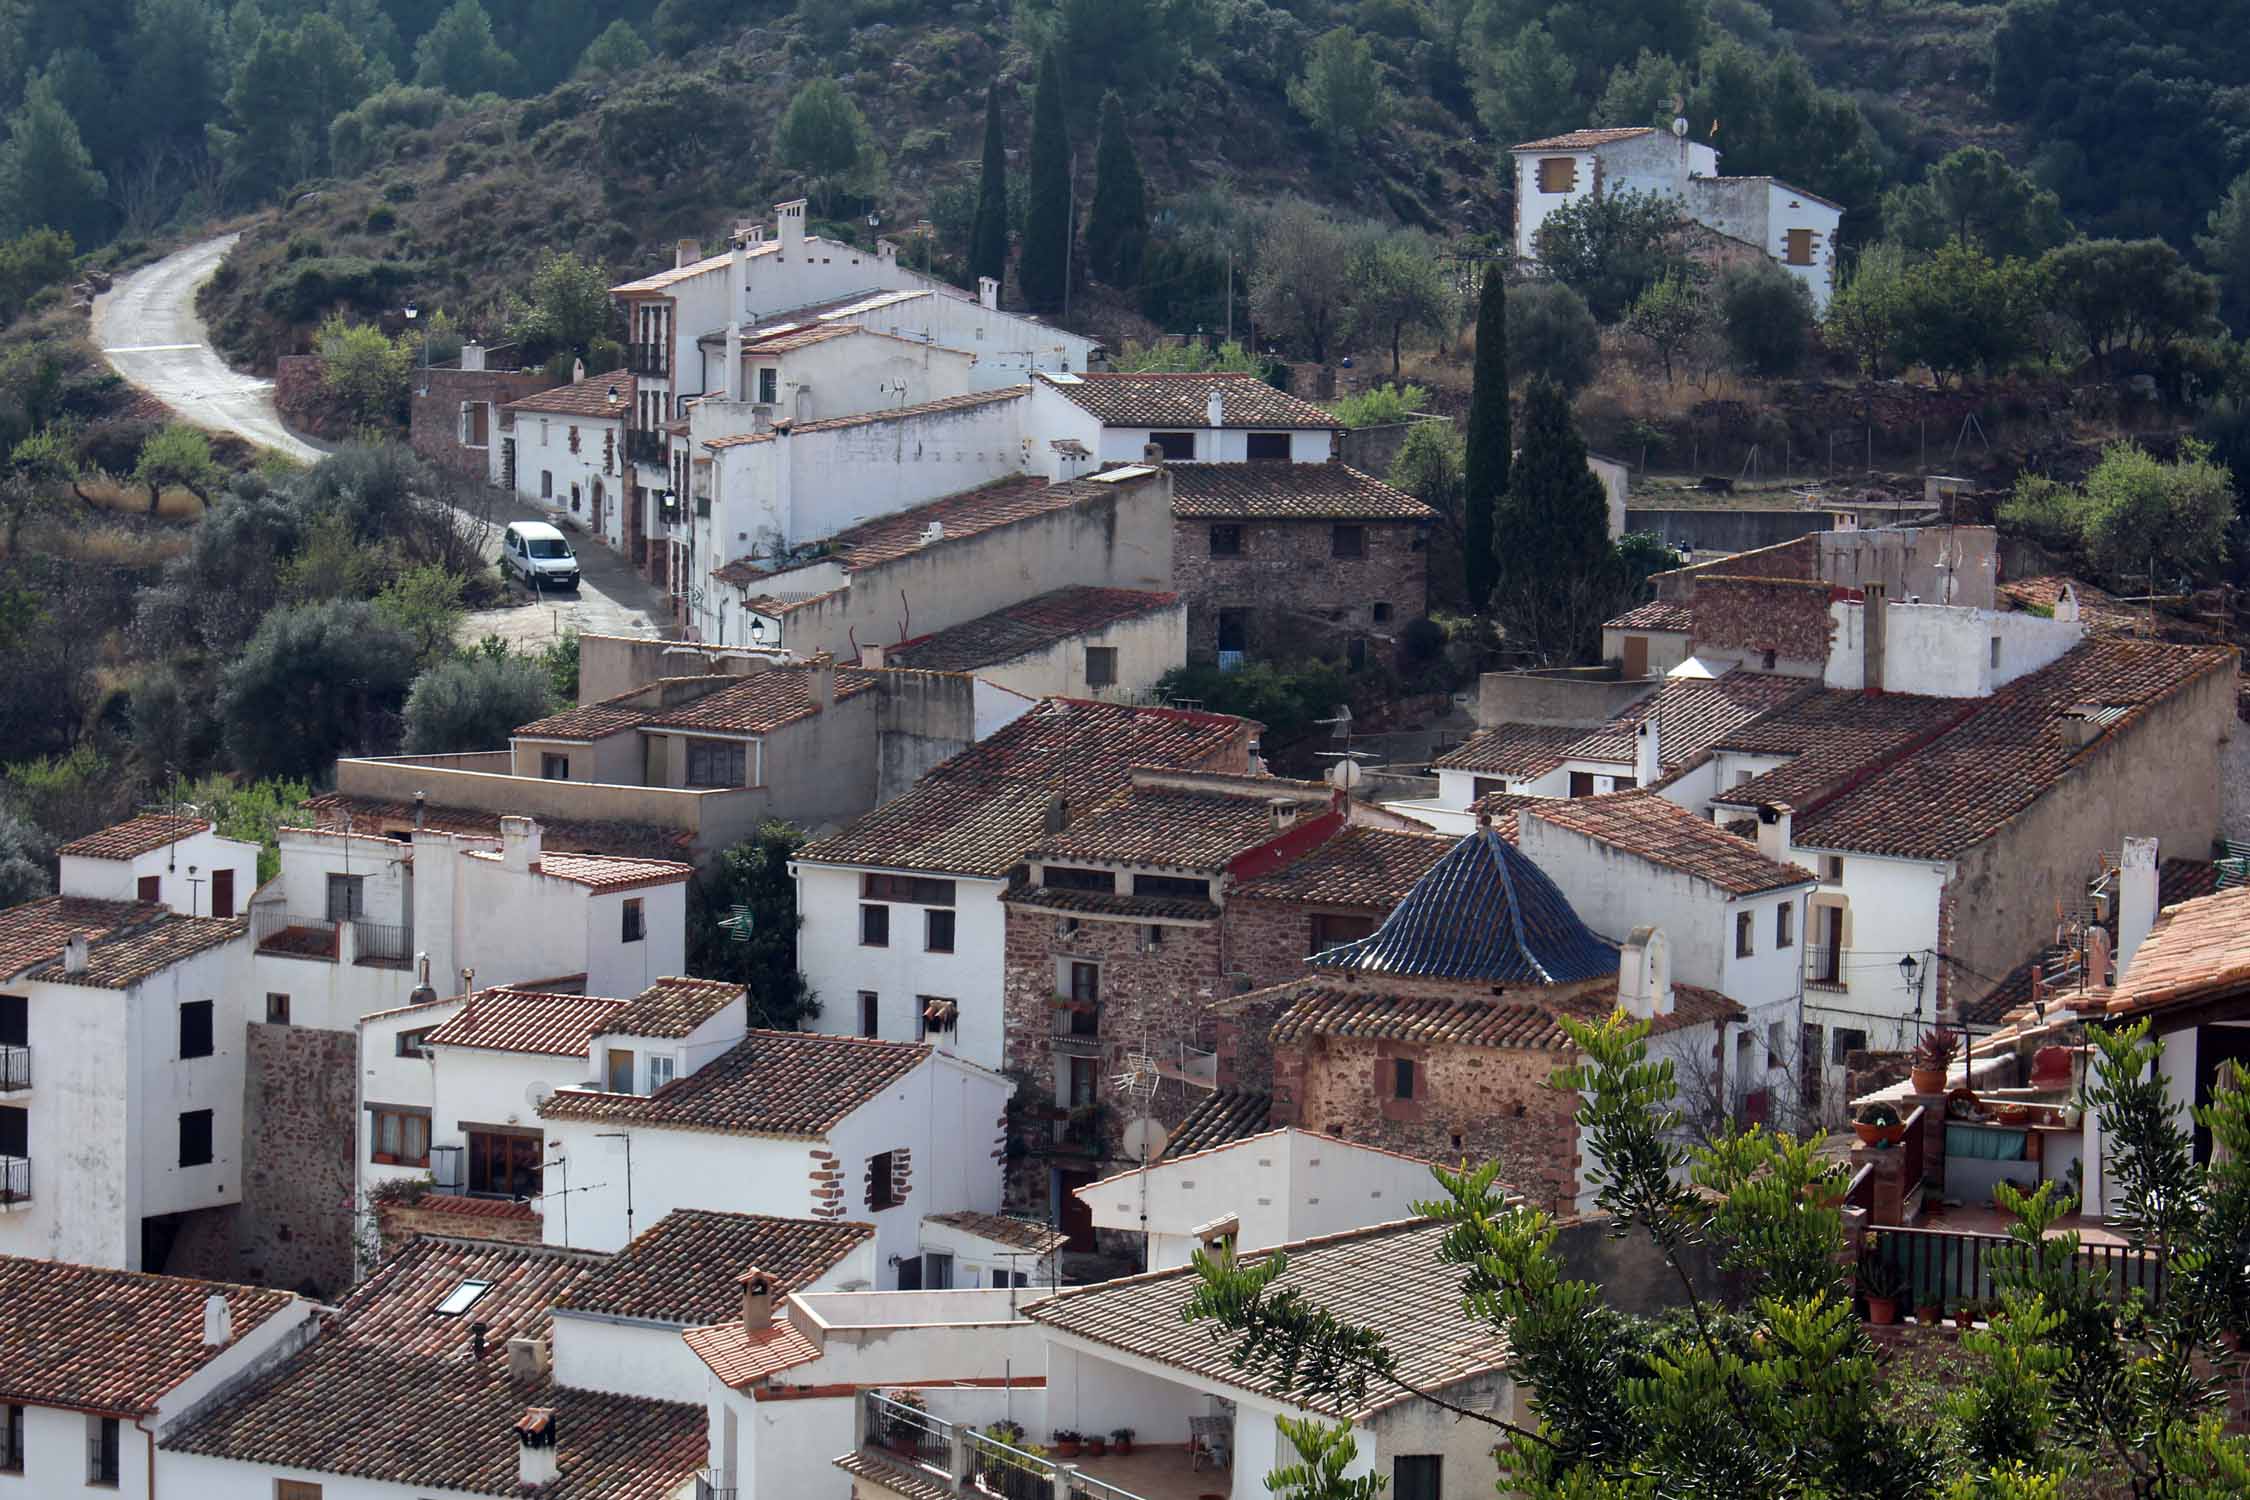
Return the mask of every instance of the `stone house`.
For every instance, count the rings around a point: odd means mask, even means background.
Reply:
[[[491,364],[492,352],[474,343],[464,345],[457,363],[416,369],[409,406],[409,442],[416,452],[440,468],[480,483],[493,482],[493,452],[499,432],[501,408],[556,386],[542,370],[504,369]]]

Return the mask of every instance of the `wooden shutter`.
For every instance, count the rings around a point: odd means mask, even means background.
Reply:
[[[1566,194],[1575,190],[1577,179],[1577,159],[1569,156],[1544,157],[1539,161],[1538,182],[1540,192],[1548,194]]]

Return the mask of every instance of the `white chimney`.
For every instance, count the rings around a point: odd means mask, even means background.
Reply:
[[[460,356],[460,369],[465,372],[483,372],[486,368],[486,350],[479,344],[472,341],[463,344]]]
[[[540,828],[532,818],[520,816],[507,816],[500,819],[504,867],[512,871],[525,872],[540,858]]]
[[[833,654],[823,651],[811,658],[809,663],[810,679],[814,701],[819,708],[824,710],[833,706],[835,699],[835,670]]]
[[[574,359],[572,370],[572,383],[582,382],[586,379],[587,373],[583,358]]]
[[[67,975],[83,974],[89,964],[89,943],[86,933],[74,933],[66,938],[63,951],[63,972]]]
[[[1207,396],[1207,426],[1214,429],[1224,427],[1224,404],[1222,387],[1215,381]]]
[[[224,1295],[212,1294],[205,1299],[203,1307],[203,1346],[209,1349],[220,1349],[231,1343],[234,1337],[230,1307]]]
[[[860,648],[858,664],[864,668],[879,669],[885,666],[886,646],[871,643]]]
[[[1791,863],[1793,808],[1787,803],[1763,804],[1758,810],[1757,844],[1760,854],[1778,863]]]
[[[534,1489],[553,1483],[559,1476],[557,1414],[552,1408],[527,1408],[514,1429],[519,1445],[519,1485],[525,1489]]]
[[[2121,979],[2128,975],[2138,947],[2151,931],[2158,911],[2158,842],[2154,837],[2127,838],[2122,842],[2118,913],[2117,972]]]
[[[1659,927],[1651,925],[1635,928],[1620,949],[1619,1002],[1628,1015],[1638,1019],[1650,1020],[1673,1013],[1674,1001],[1667,940]]]
[[[805,237],[805,214],[808,200],[800,199],[775,205],[777,234],[784,251],[801,248]]]
[[[699,241],[691,238],[683,238],[677,241],[675,255],[675,269],[686,267],[702,259],[702,249]]]
[[[729,254],[724,378],[723,387],[725,398],[730,402],[743,400],[743,346],[741,325],[746,313],[746,253],[740,238],[731,242]]]
[[[1653,786],[1661,777],[1661,761],[1658,717],[1653,707],[1636,730],[1635,763],[1636,784],[1641,787]]]
[[[895,263],[899,248],[895,241],[884,237],[877,237],[876,250],[879,262],[886,263]]]
[[[1275,797],[1267,799],[1270,828],[1277,833],[1291,828],[1297,820],[1300,809],[1297,800],[1287,797]]]
[[[979,278],[979,299],[982,306],[989,310],[997,310],[997,304],[1000,287],[1000,283],[996,278],[985,276]]]
[[[778,1292],[774,1278],[754,1267],[738,1278],[742,1299],[742,1320],[746,1331],[762,1330],[772,1323]]]
[[[508,1376],[512,1382],[535,1383],[544,1378],[549,1369],[547,1346],[541,1337],[511,1337],[506,1344]]]

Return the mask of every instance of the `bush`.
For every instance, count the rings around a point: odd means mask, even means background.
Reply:
[[[1430,403],[1427,388],[1415,385],[1384,384],[1328,403],[1329,409],[1342,426],[1353,428],[1393,424],[1410,420]]]
[[[2235,493],[2229,471],[2212,461],[2207,446],[2189,437],[2177,462],[2164,463],[2130,440],[2111,445],[2082,488],[2074,489],[2037,475],[2020,476],[2013,496],[2000,507],[2000,520],[2047,546],[2077,545],[2104,581],[2164,592],[2179,584],[2191,587],[2214,578],[2224,560],[2226,531],[2235,514]]]
[[[1156,686],[1166,697],[1199,700],[1208,712],[1239,715],[1263,724],[1270,739],[1283,741],[1310,727],[1315,720],[1332,716],[1337,705],[1350,701],[1349,673],[1340,665],[1312,662],[1289,664],[1250,662],[1233,671],[1222,671],[1215,665],[1187,665],[1166,673]]]
[[[1768,261],[1731,267],[1720,277],[1717,293],[1720,321],[1733,364],[1744,373],[1770,378],[1792,375],[1799,369],[1807,351],[1815,317],[1811,295],[1802,280]]]
[[[1598,368],[1600,331],[1585,299],[1572,287],[1556,282],[1532,282],[1510,288],[1507,293],[1508,355],[1511,375],[1518,380],[1543,375],[1569,395],[1590,384]]]
[[[329,601],[277,609],[267,616],[243,652],[222,674],[218,703],[227,749],[237,769],[251,776],[311,777],[325,775],[338,756],[378,745],[408,689],[413,643],[364,601]]]
[[[415,679],[404,708],[404,747],[407,754],[433,754],[505,749],[515,727],[543,717],[553,710],[549,667],[538,658],[512,655],[493,656],[480,653],[439,663]]]
[[[344,304],[369,313],[380,312],[395,303],[399,293],[413,281],[420,269],[409,262],[315,255],[292,260],[272,278],[260,296],[261,308],[284,321],[296,323],[310,322],[333,306]]]

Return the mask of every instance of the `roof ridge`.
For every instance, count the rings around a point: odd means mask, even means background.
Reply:
[[[1239,1263],[1262,1263],[1277,1254],[1289,1254],[1439,1223],[1438,1217],[1427,1215],[1416,1215],[1329,1233],[1245,1253]],[[1145,1284],[1196,1274],[1191,1264],[1136,1273],[1102,1282],[1058,1289],[1047,1297],[1024,1305],[1020,1310],[1028,1317],[1035,1317],[1042,1308],[1125,1286]]]

